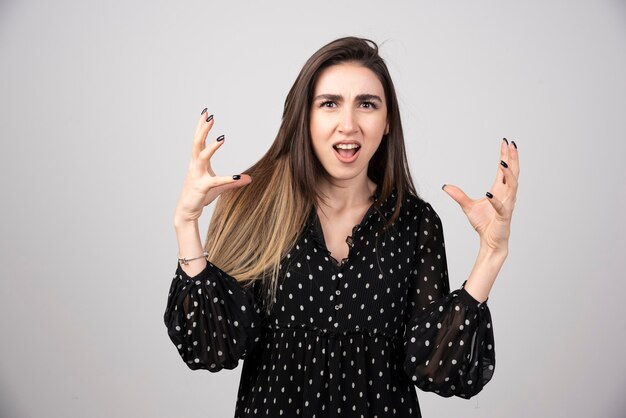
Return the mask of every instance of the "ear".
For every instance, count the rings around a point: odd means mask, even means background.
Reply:
[[[387,122],[384,133],[384,135],[387,135],[389,132],[389,123]]]

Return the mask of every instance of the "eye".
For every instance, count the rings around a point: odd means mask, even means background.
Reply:
[[[337,104],[333,101],[328,100],[326,101],[322,101],[324,102],[320,103],[319,107],[326,107],[331,108],[335,106]]]
[[[365,101],[360,104],[363,106],[367,109],[377,109],[378,107],[371,101]]]

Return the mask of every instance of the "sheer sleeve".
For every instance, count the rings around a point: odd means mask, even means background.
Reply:
[[[415,260],[414,280],[409,301],[409,313],[405,334],[405,355],[404,370],[417,387],[425,391],[431,391],[445,397],[456,396],[468,399],[477,394],[492,377],[495,365],[494,337],[490,312],[485,302],[479,303],[462,287],[450,293],[442,225],[438,216],[427,202],[421,212],[419,224]]]
[[[206,369],[213,372],[235,368],[240,360],[251,350],[259,339],[260,317],[260,310],[253,291],[244,287],[232,277],[228,275],[209,262],[205,269],[193,277],[189,277],[177,262],[176,272],[171,283],[164,319],[171,340],[190,369]]]

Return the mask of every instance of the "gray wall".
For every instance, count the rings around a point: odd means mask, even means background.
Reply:
[[[430,2],[317,1],[313,2],[123,2],[61,0],[53,2],[5,0],[0,3],[0,182],[2,193],[0,225],[0,406],[3,417],[232,417],[240,369],[213,374],[187,370],[167,336],[162,317],[178,251],[171,219],[190,155],[192,135],[199,112],[205,105],[217,118],[212,138],[224,132],[228,140],[215,159],[216,172],[235,174],[257,160],[275,137],[285,96],[306,58],[327,41],[353,33],[379,41],[399,92],[412,170],[422,196],[435,207],[444,222],[453,289],[466,279],[478,249],[478,239],[458,207],[439,187],[444,183],[455,183],[477,198],[489,189],[497,169],[499,142],[504,135],[520,146],[522,172],[508,259],[489,298],[496,332],[497,366],[493,381],[474,400],[448,399],[420,393],[424,417],[622,417],[626,415],[625,237],[626,189],[624,182],[626,90],[626,5],[624,1]],[[208,223],[209,211],[201,219],[202,230]]]

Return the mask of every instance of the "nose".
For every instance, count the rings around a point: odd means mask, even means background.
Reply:
[[[346,134],[350,134],[356,132],[358,128],[358,122],[353,110],[347,107],[343,109],[340,115],[339,125],[338,129],[340,133]]]

